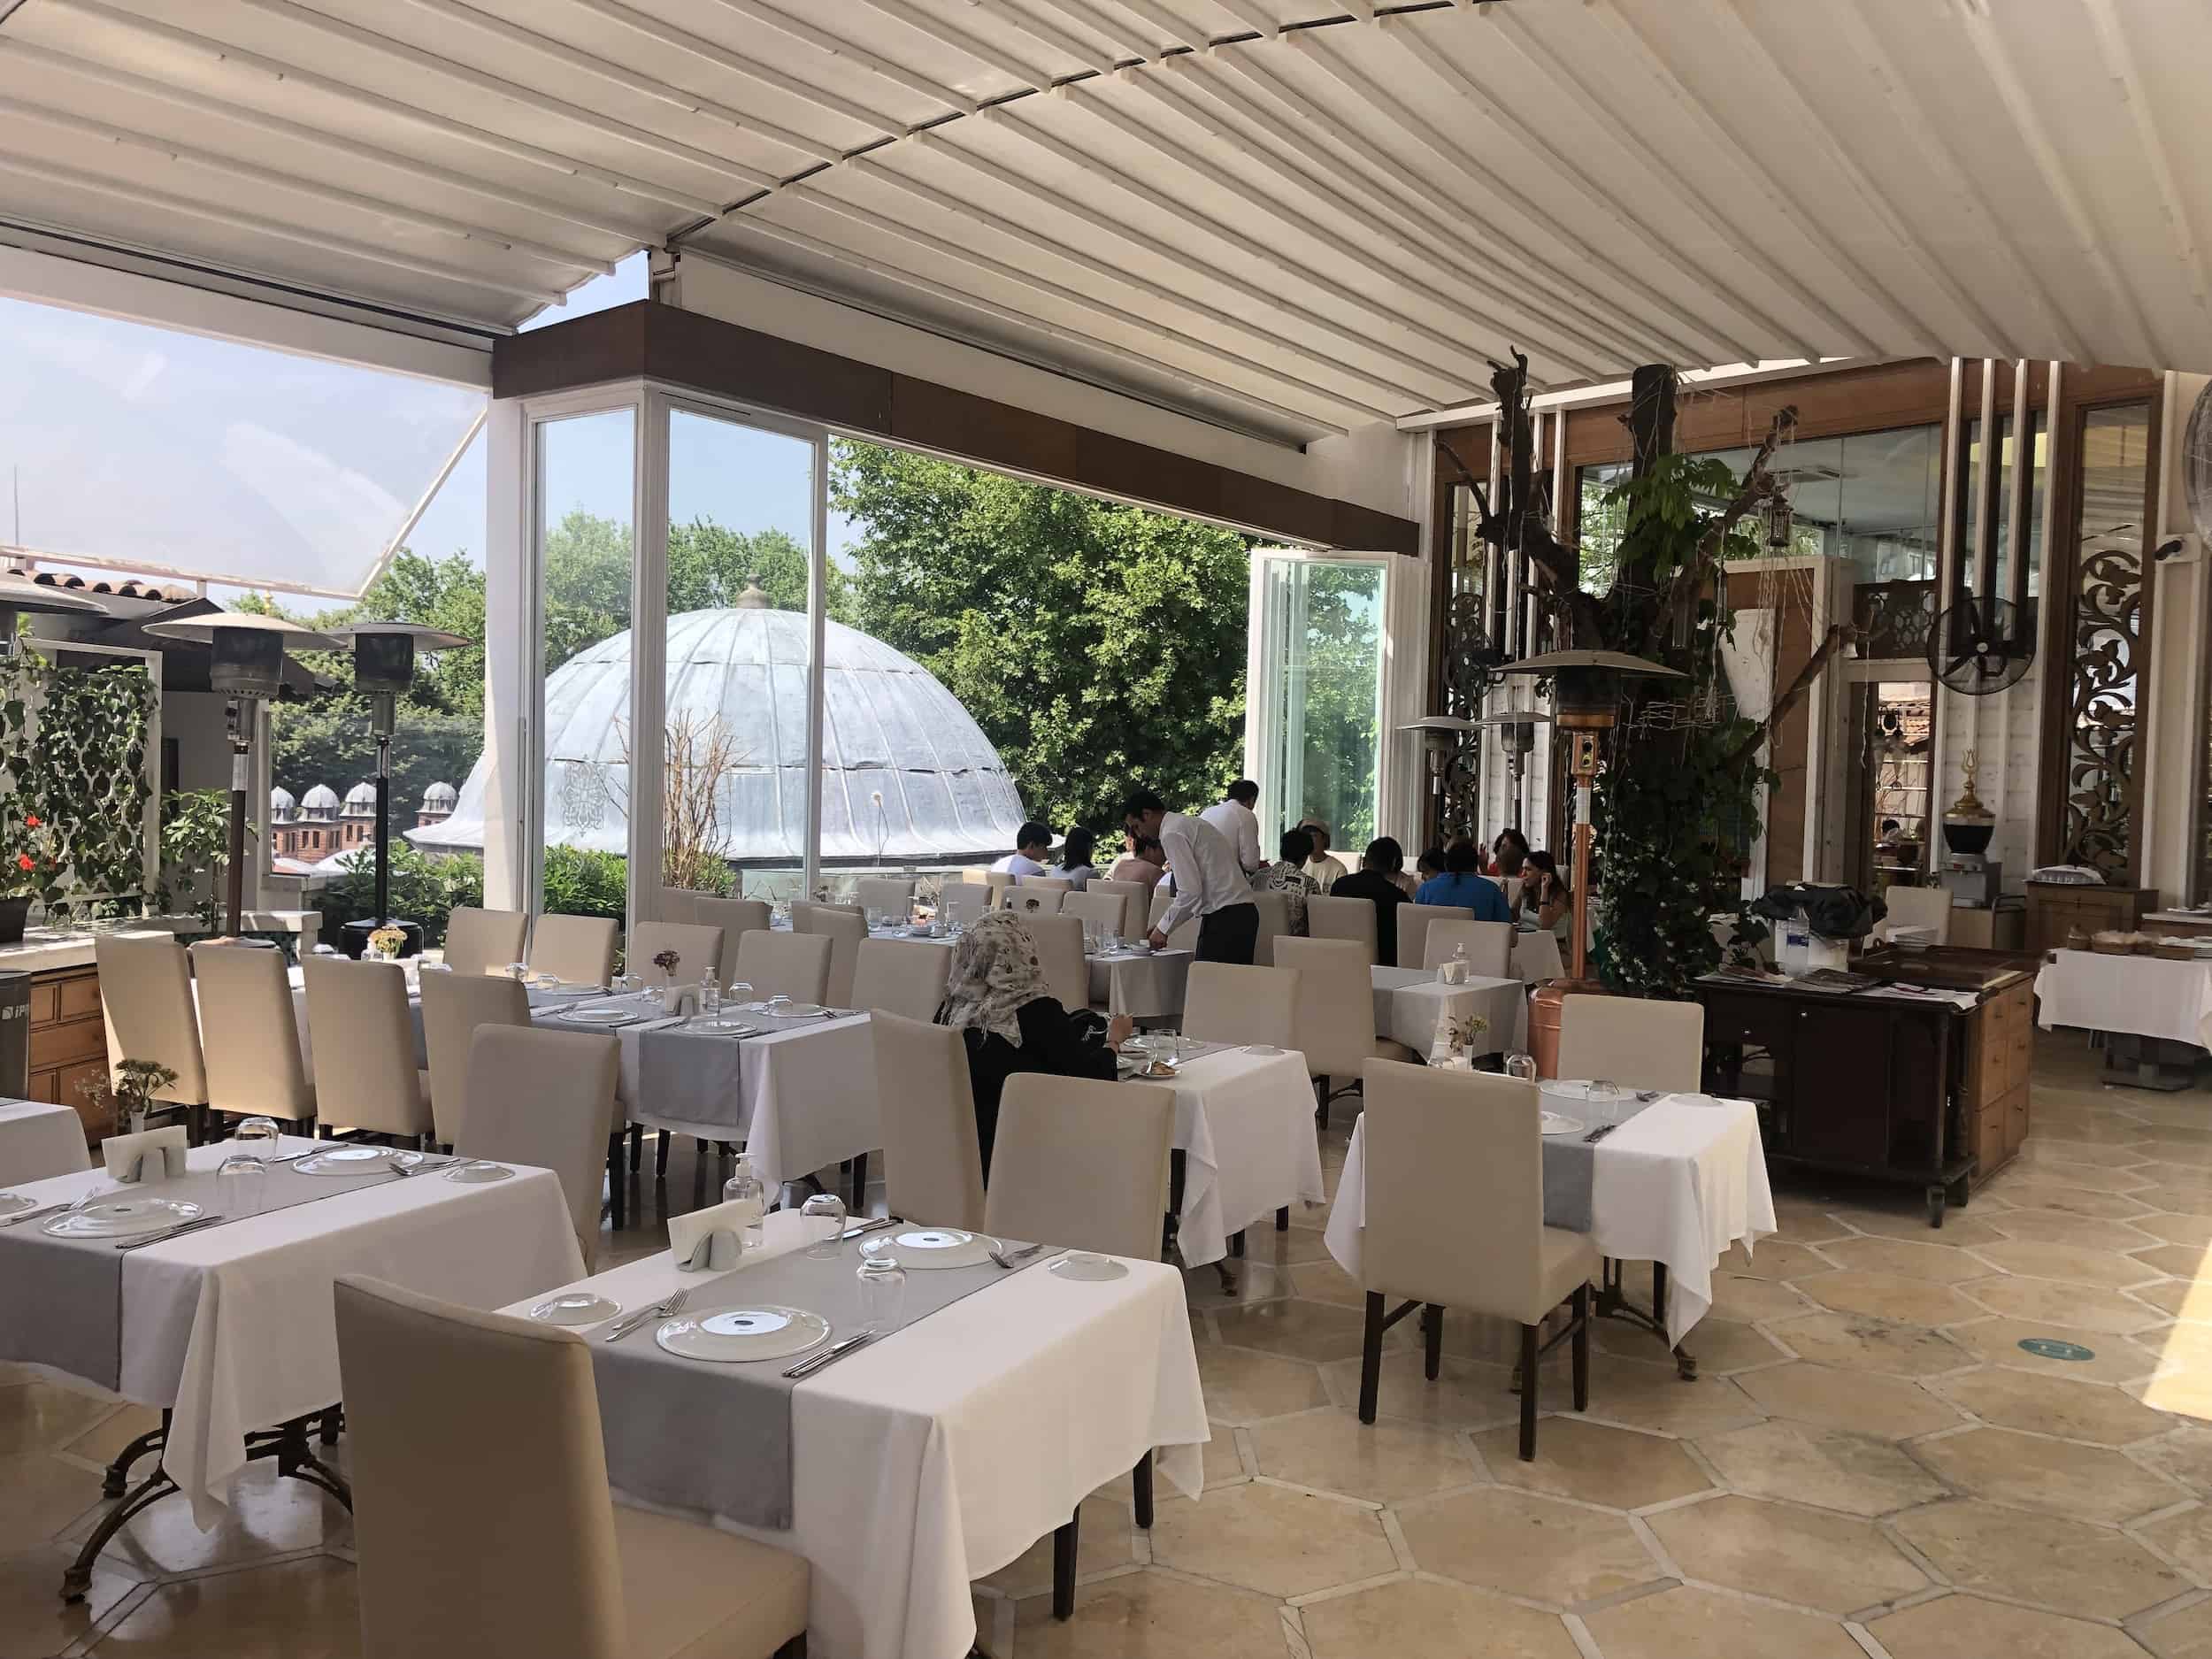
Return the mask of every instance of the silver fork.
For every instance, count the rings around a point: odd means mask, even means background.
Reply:
[[[1002,1253],[994,1248],[988,1252],[993,1262],[1002,1270],[1010,1270],[1046,1248],[1043,1243],[1035,1243],[1009,1253]]]
[[[603,1340],[610,1343],[619,1340],[647,1324],[671,1317],[682,1310],[688,1300],[690,1290],[687,1287],[678,1290],[659,1302],[619,1321]]]

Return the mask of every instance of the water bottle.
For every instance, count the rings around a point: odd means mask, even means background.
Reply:
[[[1455,984],[1464,984],[1470,977],[1470,964],[1464,942],[1455,946],[1446,982]]]
[[[722,999],[719,984],[713,972],[710,971],[703,976],[699,985],[699,1011],[702,1017],[710,1020],[719,1014]]]
[[[764,1216],[766,1212],[766,1188],[754,1170],[749,1155],[738,1156],[733,1173],[723,1187],[723,1202],[743,1206],[733,1215],[733,1223],[739,1230],[742,1250],[748,1252],[762,1249],[764,1240]]]

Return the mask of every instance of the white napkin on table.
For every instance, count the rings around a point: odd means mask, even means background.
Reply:
[[[672,1257],[679,1270],[726,1271],[738,1265],[742,1251],[743,1227],[759,1219],[760,1201],[730,1201],[667,1219]],[[707,1248],[703,1258],[694,1260],[701,1241],[705,1240]]]
[[[111,1179],[128,1184],[151,1179],[177,1178],[186,1172],[187,1136],[184,1127],[172,1125],[142,1133],[106,1137],[101,1147],[105,1171]]]

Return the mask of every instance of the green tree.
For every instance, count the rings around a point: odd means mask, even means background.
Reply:
[[[1305,641],[1302,685],[1304,739],[1302,799],[1286,803],[1291,821],[1312,813],[1331,822],[1333,848],[1351,864],[1375,833],[1375,798],[1380,664],[1379,603],[1382,577],[1372,565],[1319,564],[1310,567],[1305,598]]]
[[[1240,767],[1249,543],[1234,533],[1005,478],[919,455],[841,440],[832,444],[830,503],[856,523],[854,596],[857,626],[926,666],[973,716],[1008,767],[1030,812],[1063,829],[1077,822],[1109,828],[1126,786],[1149,786],[1177,808],[1210,803]]]
[[[806,547],[780,528],[743,534],[704,519],[671,526],[669,537],[667,610],[670,614],[734,604],[749,582],[757,581],[773,609],[802,612],[807,610],[810,560]],[[831,619],[849,624],[855,620],[850,579],[833,563],[826,567],[825,610]]]

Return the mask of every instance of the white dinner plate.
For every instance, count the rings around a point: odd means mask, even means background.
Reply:
[[[564,1010],[557,1018],[567,1022],[604,1027],[617,1027],[638,1021],[643,1017],[627,1009],[605,1007],[580,1006]]]
[[[572,1292],[556,1296],[531,1309],[529,1317],[534,1320],[565,1326],[589,1325],[611,1318],[622,1311],[621,1305],[605,1297],[589,1293]]]
[[[823,1006],[808,1002],[795,1002],[778,1011],[780,1018],[808,1018],[824,1016],[833,1011]]]
[[[686,1357],[721,1363],[737,1363],[784,1359],[821,1345],[830,1336],[830,1323],[818,1314],[793,1307],[771,1304],[672,1319],[656,1330],[655,1342],[664,1350]]]
[[[1057,1278],[1081,1282],[1107,1282],[1126,1277],[1128,1270],[1125,1264],[1105,1256],[1087,1252],[1071,1252],[1051,1263],[1047,1270]]]
[[[37,1201],[28,1196],[14,1193],[0,1192],[0,1216],[13,1214],[36,1206]]]
[[[876,1234],[860,1246],[862,1255],[872,1257],[879,1254],[894,1254],[901,1265],[906,1269],[946,1270],[976,1266],[989,1262],[991,1251],[1000,1248],[997,1239],[958,1229],[910,1227]]]
[[[127,1238],[150,1233],[197,1218],[203,1214],[203,1206],[187,1200],[148,1197],[105,1201],[58,1215],[42,1224],[42,1232],[63,1238],[103,1239]]]
[[[1286,1051],[1279,1047],[1265,1044],[1246,1045],[1243,1050],[1246,1054],[1256,1056],[1270,1057],[1281,1055]]]
[[[383,1172],[396,1167],[414,1167],[424,1161],[421,1152],[365,1145],[339,1145],[293,1160],[283,1166],[306,1175],[326,1177],[353,1177]]]
[[[539,995],[546,996],[584,998],[596,996],[603,994],[602,987],[593,984],[575,984],[561,982],[541,983],[533,987]]]
[[[1545,1110],[1541,1115],[1541,1133],[1545,1136],[1563,1136],[1582,1133],[1586,1126],[1584,1121]]]
[[[500,1181],[512,1177],[514,1171],[504,1165],[479,1162],[457,1166],[445,1171],[444,1179],[458,1184],[484,1184]]]

